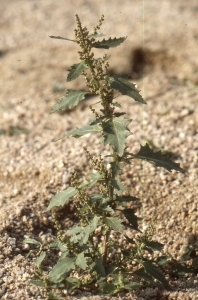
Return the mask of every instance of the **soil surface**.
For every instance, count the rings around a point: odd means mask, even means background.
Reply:
[[[72,172],[76,169],[85,176],[90,172],[91,168],[83,151],[83,146],[87,147],[94,156],[100,153],[104,156],[110,152],[108,146],[104,151],[100,143],[100,137],[92,135],[85,136],[80,139],[70,138],[54,141],[76,127],[87,124],[93,118],[87,105],[97,102],[97,98],[90,98],[73,110],[62,113],[48,114],[67,88],[84,90],[84,82],[80,79],[66,84],[67,69],[73,64],[78,62],[78,49],[73,42],[50,39],[49,36],[56,35],[72,39],[76,13],[80,16],[82,23],[92,30],[102,13],[106,16],[101,31],[108,36],[115,37],[127,36],[126,41],[119,47],[105,51],[111,54],[110,63],[111,74],[128,73],[132,82],[137,84],[147,104],[142,105],[124,96],[118,98],[127,117],[133,120],[129,126],[133,133],[127,141],[131,153],[137,153],[141,144],[145,145],[149,140],[159,149],[172,150],[172,159],[186,171],[184,175],[177,172],[170,172],[138,161],[123,170],[122,179],[132,195],[141,199],[137,209],[137,215],[142,218],[143,229],[149,226],[152,216],[156,214],[156,232],[153,239],[165,244],[164,251],[178,260],[184,251],[192,244],[198,242],[198,190],[198,55],[198,0],[181,1],[161,0],[144,1],[134,0],[107,0],[93,1],[89,0],[63,1],[42,0],[36,1],[0,0],[0,61],[1,69],[0,92],[0,209],[0,298],[25,300],[34,299],[47,299],[45,291],[29,284],[29,280],[34,274],[34,263],[25,257],[30,249],[23,241],[27,237],[50,241],[56,233],[52,220],[51,213],[46,211],[50,198],[58,191],[68,188]],[[183,279],[171,279],[171,291],[155,288],[150,288],[113,297],[94,296],[90,293],[70,296],[65,295],[65,299],[198,299],[198,278],[192,278],[188,283]],[[63,221],[65,215],[72,218],[73,210],[68,206],[59,214]],[[130,232],[132,236],[136,233]]]

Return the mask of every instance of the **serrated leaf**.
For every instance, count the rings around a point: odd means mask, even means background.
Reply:
[[[41,264],[43,260],[44,260],[46,256],[46,252],[44,251],[42,251],[39,256],[40,257],[37,257],[34,261],[34,262],[38,269],[40,269]]]
[[[102,41],[97,41],[92,44],[92,47],[99,48],[108,49],[110,48],[119,46],[120,44],[124,42],[124,40],[128,37],[123,37],[119,38],[110,38],[107,40],[103,39]]]
[[[97,132],[101,132],[101,129],[98,128],[98,125],[88,125],[90,124],[86,125],[80,128],[77,127],[77,128],[65,135],[67,136],[64,137],[70,136],[74,136],[72,137],[78,138],[89,133]]]
[[[40,242],[32,238],[27,238],[23,240],[23,243],[29,244],[33,244],[41,246],[40,245],[42,244]]]
[[[161,151],[155,152],[153,152],[150,148],[148,144],[147,144],[144,146],[141,145],[141,149],[140,150],[136,155],[132,154],[130,154],[133,158],[137,158],[143,160],[145,160],[155,165],[155,166],[162,167],[169,171],[170,171],[173,169],[180,172],[184,173],[184,171],[177,162],[176,164],[164,156],[162,155]]]
[[[80,244],[81,245],[86,244],[89,238],[89,236],[97,227],[98,222],[100,218],[101,217],[95,216],[94,217],[90,224],[85,227],[84,228],[84,235],[79,242]]]
[[[77,42],[74,40],[70,40],[72,39],[65,38],[58,36],[49,36],[50,38],[57,39],[66,40],[74,42]]]
[[[146,246],[155,251],[157,251],[161,252],[164,246],[164,244],[154,241],[147,241],[146,244]]]
[[[103,33],[99,34],[92,34],[88,36],[90,38],[101,37],[105,36],[105,34],[101,34]]]
[[[76,261],[76,265],[80,267],[81,269],[86,270],[87,264],[86,260],[88,259],[84,256],[84,252],[83,252],[79,254],[78,255]]]
[[[114,177],[115,178],[119,173],[121,169],[121,167],[120,162],[116,161],[114,161],[109,164],[111,165],[112,177]]]
[[[74,197],[77,193],[77,190],[75,188],[71,187],[70,186],[67,190],[63,191],[58,191],[56,195],[50,200],[50,203],[46,211],[47,211],[56,206],[62,206],[70,200],[70,198]]]
[[[132,98],[136,101],[145,104],[147,104],[139,93],[140,92],[135,86],[135,84],[133,84],[127,80],[127,79],[122,76],[118,75],[116,75],[112,77],[109,77],[109,80],[111,87],[112,88],[119,91],[122,95],[126,95]]]
[[[135,214],[135,209],[131,209],[130,208],[122,210],[122,212],[128,221],[133,227],[135,230],[139,230],[138,227],[138,218]]]
[[[84,99],[87,92],[72,90],[68,89],[67,91],[67,95],[60,98],[59,102],[58,102],[50,112],[50,113],[54,113],[55,111],[64,110],[71,108],[74,106],[78,105],[78,103]]]
[[[67,283],[67,289],[68,293],[72,293],[70,292],[75,289],[80,287],[81,282],[78,278],[74,278],[70,277],[66,279]]]
[[[146,273],[144,269],[145,268],[140,268],[140,269],[133,272],[133,275],[138,277],[146,281],[151,283],[151,284],[155,285],[155,281],[153,280],[152,276]]]
[[[154,265],[151,261],[144,261],[146,262],[142,262],[142,264],[146,272],[154,278],[161,282],[166,288],[169,288],[169,285],[167,280],[166,280],[164,275],[161,270]]]
[[[77,64],[72,65],[71,67],[72,68],[68,70],[69,72],[68,76],[67,77],[67,82],[71,81],[75,79],[81,75],[84,70],[88,68],[84,61],[81,62]]]
[[[106,277],[106,273],[104,267],[102,263],[102,261],[99,257],[98,259],[96,259],[92,265],[94,271],[96,271],[100,276],[105,277]]]
[[[127,190],[125,188],[124,186],[118,178],[112,178],[110,184],[110,185],[114,187],[114,192],[115,194],[119,194]]]
[[[44,282],[40,280],[30,280],[30,283],[36,286],[45,288],[46,287],[45,282]]]
[[[105,224],[107,224],[111,229],[119,232],[122,233],[123,231],[122,221],[117,217],[108,217],[104,219]]]
[[[60,242],[61,241],[57,238],[55,238],[53,242],[50,244],[50,248],[53,248],[58,249],[62,252],[65,252],[67,249],[66,245]]]
[[[69,271],[73,269],[75,269],[75,262],[76,258],[74,257],[67,257],[63,259],[62,259],[59,261],[57,263],[52,269],[49,274],[48,279],[50,281],[56,283],[62,281],[63,278],[65,274]]]
[[[103,121],[101,124],[103,131],[104,145],[108,144],[112,146],[117,153],[121,156],[122,156],[125,148],[126,139],[131,133],[129,129],[127,127],[131,120],[128,120],[124,118],[110,118],[109,120],[105,122]]]

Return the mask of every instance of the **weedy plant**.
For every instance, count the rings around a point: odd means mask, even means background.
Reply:
[[[137,154],[130,153],[126,146],[127,138],[131,133],[128,126],[131,121],[124,116],[125,112],[115,112],[115,108],[120,108],[121,104],[116,101],[115,91],[127,96],[142,104],[146,104],[135,85],[128,81],[127,75],[108,76],[109,65],[108,61],[109,57],[106,53],[100,58],[95,58],[93,48],[106,49],[119,46],[127,37],[103,39],[104,34],[98,33],[104,18],[103,14],[91,34],[86,27],[83,27],[77,14],[76,17],[77,27],[74,31],[76,37],[72,40],[58,36],[49,36],[52,38],[66,40],[76,44],[80,47],[79,56],[81,61],[71,66],[66,81],[72,81],[81,75],[85,80],[88,91],[67,90],[66,96],[62,96],[51,112],[69,109],[77,105],[88,95],[97,95],[102,109],[97,111],[90,104],[89,109],[93,112],[93,118],[89,124],[67,133],[65,137],[79,138],[89,133],[101,133],[103,146],[109,145],[112,151],[108,156],[111,161],[108,168],[105,158],[100,155],[95,159],[86,147],[84,149],[91,166],[96,171],[90,174],[91,179],[82,181],[78,177],[77,172],[71,175],[71,186],[64,191],[59,191],[51,200],[47,210],[53,210],[54,207],[63,206],[71,201],[76,210],[77,223],[67,230],[62,230],[54,212],[55,227],[58,231],[57,237],[51,245],[46,246],[33,239],[27,239],[23,242],[38,244],[39,248],[35,262],[38,270],[32,283],[48,290],[50,299],[58,299],[53,294],[53,289],[63,289],[70,293],[76,289],[81,290],[89,290],[94,293],[113,294],[123,291],[128,291],[139,288],[147,282],[153,286],[162,285],[169,289],[169,283],[165,276],[164,271],[169,269],[170,257],[163,255],[156,259],[152,258],[152,252],[157,251],[162,252],[163,244],[152,240],[154,229],[153,224],[144,233],[139,229],[138,220],[134,208],[130,208],[131,203],[138,200],[135,195],[129,195],[119,178],[121,170],[124,164],[130,165],[134,159],[138,159],[150,162],[157,167],[162,167],[169,171],[174,170],[183,172],[182,168],[162,154],[161,151],[154,152],[147,143],[145,146],[140,145],[140,150]],[[49,272],[42,266],[50,251],[57,251],[57,255],[53,256],[58,259]],[[126,229],[139,231],[139,237],[133,239],[126,235]]]

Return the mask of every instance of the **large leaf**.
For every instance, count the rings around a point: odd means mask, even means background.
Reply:
[[[84,252],[83,252],[79,254],[78,255],[76,261],[76,265],[80,267],[81,269],[86,270],[87,264],[86,260],[88,259],[84,256]]]
[[[65,38],[58,36],[48,36],[51,38],[65,40],[72,41],[73,42],[77,42],[74,40],[70,40],[72,39]]]
[[[63,278],[65,274],[69,271],[73,269],[75,269],[75,262],[76,258],[74,257],[68,258],[70,257],[66,257],[66,258],[60,260],[52,269],[49,274],[49,278],[48,276],[49,281],[56,283],[56,282],[60,282]]]
[[[117,217],[107,217],[106,219],[105,217],[104,223],[105,221],[105,225],[106,223],[111,229],[122,233],[123,232],[123,228],[121,220]]]
[[[84,61],[80,62],[82,63],[75,64],[70,67],[72,68],[68,70],[69,72],[68,76],[67,77],[67,82],[71,81],[75,79],[81,75],[84,70],[88,68]]]
[[[101,258],[97,258],[97,260],[96,258],[93,264],[92,263],[93,270],[97,272],[100,276],[105,277],[106,277],[106,273],[103,265],[102,260]]]
[[[55,206],[62,206],[70,200],[70,198],[74,197],[77,193],[77,190],[75,188],[71,187],[70,186],[67,190],[63,191],[58,191],[56,195],[50,200],[50,203],[47,209],[47,211],[54,207]]]
[[[112,178],[110,184],[110,185],[114,187],[114,192],[115,194],[119,194],[127,190],[125,188],[124,186],[120,180],[118,179],[120,178]]]
[[[101,129],[97,126],[99,125],[89,125],[89,124],[84,126],[80,128],[78,128],[78,127],[67,134],[63,137],[70,136],[72,136],[76,138],[78,138],[89,133],[97,132],[101,132]]]
[[[152,276],[145,272],[144,268],[141,268],[133,272],[133,275],[138,277],[146,281],[151,283],[151,284],[155,285],[155,281],[154,281]]]
[[[169,285],[167,280],[166,280],[164,275],[161,270],[154,265],[151,261],[144,261],[146,262],[142,262],[142,264],[146,272],[154,278],[161,282],[166,288],[169,288]]]
[[[126,38],[127,37],[122,37],[120,38],[110,38],[107,40],[103,39],[102,41],[98,41],[92,44],[92,47],[99,48],[108,49],[112,47],[116,47],[120,45],[122,43],[123,43]]]
[[[140,150],[136,155],[132,154],[129,155],[133,157],[131,158],[136,158],[148,161],[148,162],[152,163],[156,166],[162,167],[170,171],[173,169],[180,172],[184,173],[184,170],[181,168],[180,167],[178,163],[175,163],[173,162],[169,159],[162,155],[161,151],[155,152],[153,152],[150,148],[148,144],[147,144],[144,146],[141,145],[141,149]]]
[[[139,89],[138,91],[134,84],[130,83],[124,76],[118,75],[116,75],[112,77],[109,77],[109,80],[111,87],[112,88],[119,91],[122,95],[126,95],[132,98],[136,101],[145,104],[147,104],[139,93]]]
[[[131,120],[128,120],[124,118],[110,118],[109,120],[105,122],[103,121],[101,124],[103,131],[104,145],[109,144],[110,144],[119,155],[120,156],[122,156],[125,148],[126,139],[131,133],[129,129],[127,127]]]
[[[68,89],[67,91],[67,95],[60,98],[59,102],[56,104],[50,113],[54,113],[55,111],[64,110],[69,109],[67,108],[72,108],[74,106],[78,105],[79,102],[83,100],[86,93],[87,92],[72,90]]]
[[[128,221],[133,227],[136,230],[138,230],[138,218],[135,214],[135,209],[128,208],[123,210],[122,211],[122,212]]]
[[[154,241],[147,241],[146,244],[146,246],[154,251],[158,251],[161,252],[164,246],[164,244]]]

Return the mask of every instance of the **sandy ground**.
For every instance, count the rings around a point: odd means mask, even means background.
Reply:
[[[49,238],[55,233],[50,214],[45,211],[51,197],[57,190],[68,187],[70,175],[75,168],[84,169],[85,174],[90,170],[82,150],[82,145],[89,147],[93,154],[102,151],[98,138],[90,136],[77,140],[71,138],[55,143],[53,141],[75,127],[86,123],[92,118],[86,102],[70,112],[48,115],[51,109],[66,88],[84,89],[84,82],[80,80],[66,84],[67,69],[73,64],[78,62],[77,50],[73,43],[51,39],[49,35],[58,35],[72,39],[75,22],[74,14],[78,13],[83,23],[92,29],[101,14],[105,14],[105,21],[101,31],[112,37],[127,36],[125,44],[111,50],[110,67],[111,74],[128,73],[133,82],[137,83],[148,105],[144,107],[124,97],[120,98],[128,117],[132,119],[131,129],[133,136],[128,140],[132,152],[138,151],[140,143],[144,144],[148,138],[158,147],[162,146],[176,153],[175,159],[186,171],[186,175],[155,169],[146,163],[143,167],[137,163],[123,174],[123,180],[134,196],[140,196],[142,202],[137,212],[147,225],[154,210],[157,214],[156,239],[166,244],[165,251],[170,253],[177,259],[192,240],[197,241],[198,179],[198,31],[197,21],[198,17],[198,1],[144,0],[125,0],[93,1],[89,0],[63,1],[42,0],[36,1],[0,0],[0,61],[1,69],[0,92],[0,225],[1,236],[0,247],[0,298],[5,299],[46,299],[45,292],[29,285],[28,280],[34,273],[31,261],[27,261],[25,257],[28,251],[22,243],[24,237]],[[152,289],[117,297],[129,299],[198,299],[198,279],[194,278],[185,290],[183,281],[173,281],[171,292]],[[75,297],[92,297],[92,295],[79,295]],[[95,99],[89,100],[94,103]]]

